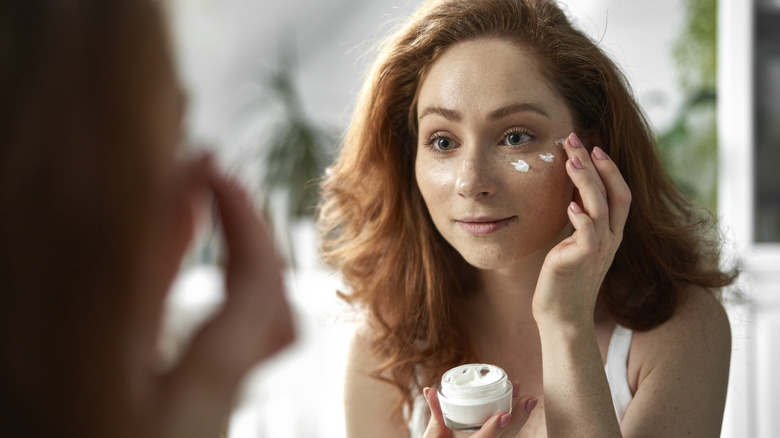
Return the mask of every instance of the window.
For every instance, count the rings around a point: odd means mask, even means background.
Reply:
[[[754,239],[756,243],[780,243],[780,5],[762,4],[758,3],[755,16],[755,56],[754,109],[755,113],[754,180],[755,193],[754,206]]]

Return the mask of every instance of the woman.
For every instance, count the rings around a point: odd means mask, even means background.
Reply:
[[[344,296],[365,311],[366,317],[351,347],[345,391],[349,437],[451,436],[443,423],[435,387],[447,369],[468,362],[498,364],[515,382],[515,404],[511,413],[501,412],[490,418],[475,436],[718,436],[727,386],[730,351],[730,327],[716,292],[733,281],[734,274],[718,268],[718,242],[710,237],[711,226],[668,180],[653,147],[652,134],[617,67],[586,36],[574,29],[554,2],[546,0],[433,0],[425,3],[385,44],[364,86],[340,155],[323,183],[324,195],[320,221],[325,259],[341,270],[351,293]]]
[[[0,158],[0,274],[3,302],[0,306],[0,422],[3,436],[37,436],[94,437],[119,436],[216,437],[225,426],[239,381],[251,366],[282,348],[293,338],[289,312],[283,296],[279,267],[269,240],[243,189],[219,173],[208,156],[185,162],[180,156],[183,100],[167,47],[167,36],[157,1],[145,0],[75,0],[28,0],[0,5]],[[192,235],[195,202],[209,196],[215,201],[228,248],[225,306],[195,337],[178,363],[163,372],[156,347],[164,299]]]

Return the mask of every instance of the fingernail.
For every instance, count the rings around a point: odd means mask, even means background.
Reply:
[[[569,135],[569,140],[572,148],[580,148],[583,146],[580,140],[577,135],[573,132]]]
[[[512,414],[508,413],[501,416],[498,425],[500,429],[504,428],[508,425],[511,420],[511,415]]]
[[[575,202],[571,202],[570,205],[570,209],[576,214],[582,214],[582,211],[578,204]]]
[[[519,386],[519,381],[515,380],[514,382],[513,380],[513,397],[516,397],[520,395],[519,393],[520,385]]]
[[[529,413],[531,413],[537,405],[538,403],[538,399],[534,398],[533,398],[526,402],[526,411]]]
[[[608,156],[600,147],[596,146],[593,150],[593,154],[597,160],[608,160],[609,158]]]
[[[423,393],[424,397],[428,403],[430,403],[428,394],[430,389],[430,388],[427,387],[423,389]]]
[[[582,169],[584,168],[580,160],[577,156],[573,156],[571,159],[571,161],[574,167],[581,170]]]

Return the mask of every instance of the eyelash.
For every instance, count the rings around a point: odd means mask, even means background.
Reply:
[[[502,134],[501,139],[502,145],[514,148],[521,148],[527,143],[536,139],[536,136],[529,130],[525,128],[518,127],[514,127],[507,130]],[[521,144],[517,145],[513,145],[504,143],[509,136],[514,134],[519,134],[524,135],[529,137],[529,140]]]
[[[455,140],[442,132],[436,132],[431,135],[428,138],[424,143],[424,146],[428,149],[437,154],[445,154],[452,151],[450,150],[442,150],[435,147],[433,145],[436,141],[442,138],[448,138],[453,141]]]

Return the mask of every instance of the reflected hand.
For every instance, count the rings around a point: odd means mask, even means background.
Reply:
[[[227,253],[226,276],[226,297],[223,308],[196,333],[188,349],[183,355],[178,365],[162,377],[157,392],[156,410],[151,414],[159,419],[152,429],[161,431],[161,436],[182,438],[217,437],[228,419],[235,394],[242,379],[252,366],[274,354],[292,341],[294,335],[289,306],[285,300],[281,271],[282,267],[274,252],[272,243],[264,226],[256,214],[246,193],[236,182],[228,180],[216,170],[210,158],[204,160],[204,171],[207,188],[213,193],[223,228]]]

